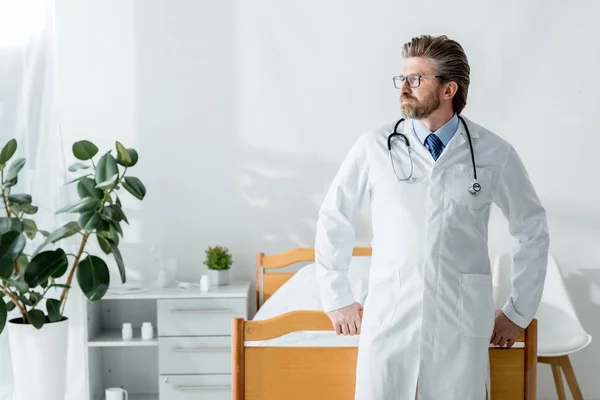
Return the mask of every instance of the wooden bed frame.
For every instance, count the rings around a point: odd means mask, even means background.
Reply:
[[[332,325],[326,314],[321,311],[292,311],[267,320],[247,321],[242,318],[234,318],[232,322],[232,400],[290,400],[321,399],[354,400],[357,347],[320,347],[246,346],[245,342],[271,339],[296,331],[310,330],[317,331],[332,330]],[[523,346],[516,345],[510,349],[490,347],[491,389],[491,400],[535,400],[537,379],[537,320],[534,319],[518,340]],[[257,309],[282,285],[295,273],[271,271],[301,262],[313,262],[315,257],[314,248],[297,248],[280,254],[273,255],[257,254],[256,263],[256,281]],[[371,247],[356,247],[353,252],[353,256],[371,256]]]

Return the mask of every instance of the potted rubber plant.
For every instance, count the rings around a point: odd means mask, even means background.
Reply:
[[[140,201],[144,199],[146,188],[138,178],[124,175],[138,162],[138,154],[135,149],[125,147],[117,141],[114,155],[111,149],[95,159],[99,152],[98,147],[90,141],[82,140],[73,144],[72,151],[77,161],[68,169],[81,175],[66,184],[75,184],[79,199],[75,204],[67,205],[55,212],[75,214],[74,220],[50,232],[39,228],[34,220],[38,209],[30,194],[12,193],[19,180],[19,173],[27,161],[23,158],[16,158],[8,165],[17,149],[17,141],[11,138],[0,151],[0,183],[2,191],[1,206],[5,215],[0,217],[0,332],[7,328],[11,348],[15,395],[15,400],[43,399],[48,400],[64,400],[68,329],[68,319],[64,311],[69,292],[75,280],[84,294],[91,302],[101,299],[107,291],[110,283],[109,268],[103,259],[86,251],[86,244],[95,238],[104,254],[113,256],[118,268],[121,282],[126,283],[126,269],[119,248],[119,242],[123,235],[121,224],[128,222],[117,193],[123,188]],[[59,240],[78,242],[76,254],[68,253],[58,245]],[[20,316],[7,321],[8,312],[17,309]],[[34,247],[34,238],[41,244]]]
[[[233,262],[232,256],[227,248],[223,246],[209,246],[205,253],[205,259],[204,264],[207,266],[209,274],[209,281],[211,285],[221,286],[229,284],[229,270]]]

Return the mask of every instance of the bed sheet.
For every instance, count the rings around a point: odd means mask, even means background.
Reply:
[[[303,267],[297,272],[270,297],[257,312],[253,319],[254,321],[269,319],[289,311],[306,310],[323,310],[319,292],[319,287],[316,275],[316,266],[313,262]],[[261,341],[246,341],[245,346],[250,347],[357,347],[361,335],[337,335],[332,331],[310,331],[306,330],[289,333],[280,337]],[[355,298],[359,303],[364,304],[364,300],[367,294],[371,259],[369,256],[358,256],[352,258],[348,278]],[[514,348],[524,347],[524,343],[515,343]]]

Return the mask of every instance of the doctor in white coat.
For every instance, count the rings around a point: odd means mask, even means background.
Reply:
[[[535,315],[542,295],[549,245],[546,214],[517,152],[506,140],[459,114],[466,104],[470,70],[467,58],[460,44],[445,37],[420,36],[405,44],[403,50],[404,65],[400,76],[394,77],[405,119],[360,135],[342,163],[320,208],[315,244],[317,268],[324,308],[338,334],[360,334],[356,375],[355,400],[483,400],[489,397],[489,344],[510,347]],[[501,310],[494,310],[491,269],[487,240],[490,209],[495,202],[508,220],[510,233],[514,238],[512,292]],[[355,302],[347,277],[355,237],[351,218],[367,198],[370,202],[373,236],[369,291],[363,306]],[[395,128],[405,136],[391,136]]]

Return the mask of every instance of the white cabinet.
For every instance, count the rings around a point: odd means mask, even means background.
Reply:
[[[233,282],[228,285],[211,287],[209,291],[203,292],[195,288],[186,289],[174,288],[155,289],[120,295],[108,294],[101,301],[87,302],[87,340],[88,386],[89,400],[104,400],[104,388],[121,387],[127,390],[132,400],[183,400],[187,399],[208,400],[231,399],[231,321],[235,316],[248,319],[250,307],[250,282]],[[151,322],[155,329],[154,339],[150,340],[141,340],[141,327],[143,322]],[[134,331],[132,340],[124,341],[121,337],[121,328],[124,321],[132,323]]]

